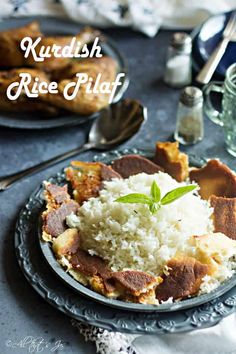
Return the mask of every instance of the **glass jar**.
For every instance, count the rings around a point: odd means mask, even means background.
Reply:
[[[203,107],[203,98],[202,91],[198,88],[191,86],[184,89],[181,93],[177,113],[176,129],[175,131],[174,138],[182,144],[186,145],[190,144],[194,144],[203,139],[204,133]]]
[[[187,34],[178,32],[173,34],[168,50],[166,66],[164,78],[164,82],[173,87],[179,88],[190,84],[192,79],[191,59],[192,41],[191,37]]]

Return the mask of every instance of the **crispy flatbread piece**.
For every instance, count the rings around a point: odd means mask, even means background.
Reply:
[[[199,193],[203,199],[207,200],[213,195],[220,197],[225,197],[232,198],[236,197],[236,175],[229,167],[217,160],[210,160],[204,167],[197,169],[192,169],[190,172],[190,180],[198,183],[200,187]]]
[[[131,270],[126,270],[128,271],[113,272],[110,278],[116,285],[120,290],[120,291],[125,293],[129,293],[134,296],[140,296],[141,294],[146,292],[154,287],[155,287],[161,282],[160,277],[154,277],[151,275],[141,271]]]
[[[166,301],[170,298],[173,298],[173,300],[180,300],[190,296],[196,295],[200,288],[202,281],[203,277],[207,275],[209,271],[208,265],[201,263],[192,257],[183,256],[171,259],[167,263],[168,270],[168,274],[163,274],[163,281],[156,289],[156,296],[159,301]]]
[[[52,247],[54,252],[59,259],[64,256],[67,256],[76,253],[80,245],[80,239],[78,230],[74,228],[71,228],[67,229],[61,234],[56,238],[53,240],[53,244]]]
[[[211,206],[214,208],[213,219],[214,224],[215,232],[220,232],[224,234],[230,238],[236,240],[236,198],[231,198],[217,197],[213,195],[210,199]]]
[[[71,199],[69,194],[67,192],[67,186],[56,186],[50,183],[45,182],[45,191],[44,193],[46,201],[46,210],[42,214],[42,218],[43,224],[42,229],[43,231],[42,236],[45,241],[52,241],[56,237],[63,233],[67,228],[65,223],[66,217],[72,213],[76,213],[79,206],[77,202]]]
[[[76,201],[80,204],[85,201],[92,197],[96,197],[103,185],[103,181],[108,181],[114,178],[121,178],[121,176],[110,167],[102,163],[96,162],[97,163],[77,161],[72,161],[71,166],[65,169],[66,177],[69,182],[70,180],[73,190],[73,194]]]
[[[124,178],[127,178],[133,175],[144,172],[144,173],[151,174],[157,173],[164,170],[164,169],[146,158],[139,155],[129,154],[131,155],[126,155],[116,160],[112,163],[112,168],[117,172]]]
[[[179,151],[179,143],[177,142],[171,143],[173,142],[156,142],[156,150],[154,160],[154,162],[163,168],[165,172],[169,174],[179,182],[185,181],[188,176],[189,172],[189,168],[188,155],[184,154]]]
[[[211,269],[209,269],[211,274],[218,270],[216,265],[221,264],[226,261],[226,262],[232,257],[236,255],[236,241],[231,239],[224,234],[219,232],[198,236],[193,236],[193,245],[195,246],[198,253],[198,257],[200,254],[202,258],[198,258],[198,260],[209,265]],[[211,258],[212,262],[207,260],[207,258]]]

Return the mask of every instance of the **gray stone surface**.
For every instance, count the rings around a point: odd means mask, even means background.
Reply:
[[[50,349],[57,340],[61,340],[64,346],[60,353],[71,353],[86,354],[95,353],[95,349],[92,344],[85,343],[83,339],[71,325],[69,319],[46,303],[34,291],[23,277],[16,261],[14,250],[14,225],[20,209],[25,203],[29,195],[39,184],[42,180],[55,173],[69,163],[67,161],[21,181],[8,190],[0,194],[1,258],[0,278],[1,284],[0,290],[1,308],[0,354],[15,353],[29,353],[29,346],[22,348],[12,348],[6,345],[6,340],[16,343],[28,336],[36,338],[41,337],[45,340],[44,344],[49,343],[49,347],[44,349],[43,353],[50,353]],[[122,30],[109,30],[108,32],[117,43],[120,49],[128,59],[131,84],[125,96],[136,98],[148,107],[149,120],[139,134],[123,146],[135,146],[145,148],[152,148],[156,140],[165,140],[170,138],[173,133],[175,125],[176,110],[179,92],[166,86],[162,82],[166,51],[171,32],[162,31],[153,39],[149,39],[138,33]],[[43,131],[23,131],[0,128],[0,176],[10,174],[47,159],[55,155],[76,147],[85,141],[87,126],[62,129]],[[221,129],[206,119],[205,124],[205,139],[200,143],[186,150],[190,152],[210,157],[219,157],[233,167],[235,159],[225,151]],[[91,152],[79,156],[80,160],[91,160],[95,152]]]

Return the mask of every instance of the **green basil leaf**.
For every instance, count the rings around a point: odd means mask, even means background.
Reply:
[[[160,208],[161,207],[160,204],[156,203],[153,203],[149,205],[149,209],[152,214],[155,214]]]
[[[141,194],[133,193],[121,197],[115,200],[115,202],[126,203],[136,203],[147,204],[151,204],[152,202],[151,198],[144,194]]]
[[[186,194],[197,188],[197,185],[187,185],[189,186],[185,186],[177,188],[167,193],[161,200],[161,204],[164,205],[169,204],[185,195]]]
[[[159,187],[155,181],[153,181],[151,187],[151,195],[154,201],[158,203],[160,201],[161,197],[161,192]]]

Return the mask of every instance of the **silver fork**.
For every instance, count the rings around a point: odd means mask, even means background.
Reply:
[[[199,83],[206,84],[210,81],[219,63],[225,52],[229,42],[235,38],[236,28],[236,13],[234,12],[231,16],[224,30],[223,34],[223,38],[211,55],[209,59],[201,70],[199,74],[197,75],[196,79]]]

